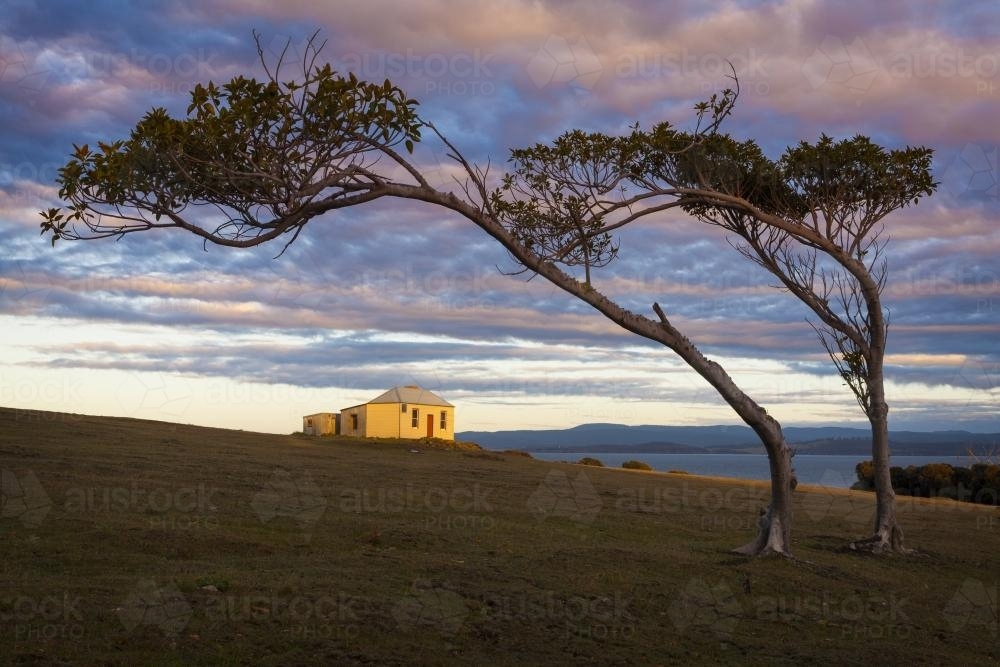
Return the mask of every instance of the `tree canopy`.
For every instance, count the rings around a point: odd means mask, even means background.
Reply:
[[[754,141],[738,141],[720,130],[739,98],[738,84],[696,105],[693,128],[684,131],[665,121],[617,135],[570,130],[550,142],[510,151],[510,169],[493,182],[488,170],[472,164],[417,108],[418,104],[390,82],[371,83],[316,62],[321,46],[314,43],[296,76],[284,77],[280,57],[263,82],[238,76],[224,85],[196,85],[185,118],[175,120],[160,107],[145,114],[127,139],[76,148],[57,178],[65,207],[43,211],[42,232],[53,240],[106,238],[158,228],[179,228],[222,246],[249,247],[279,239],[288,246],[311,220],[330,212],[387,197],[422,201],[454,211],[490,234],[528,271],[542,276],[628,330],[669,347],[702,376],[760,437],[772,462],[772,507],[748,553],[789,552],[791,453],[777,422],[676,328],[658,302],[651,305],[655,318],[630,312],[603,294],[595,272],[615,261],[621,250],[616,231],[640,221],[660,222],[662,212],[676,208],[731,234],[739,251],[778,278],[781,285],[816,313],[820,339],[873,424],[873,448],[877,487],[887,531],[896,530],[888,472],[888,437],[882,371],[887,323],[880,298],[886,275],[883,218],[933,192],[929,148],[884,149],[862,136],[837,141],[824,135],[814,143],[800,142],[772,160]],[[416,143],[438,141],[464,173],[452,189],[433,188],[410,157]]]

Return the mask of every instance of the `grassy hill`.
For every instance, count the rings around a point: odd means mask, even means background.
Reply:
[[[750,539],[767,488],[752,482],[554,464],[495,452],[430,448],[420,444],[269,435],[144,421],[0,409],[0,462],[3,502],[0,518],[0,660],[8,664],[231,664],[809,664],[980,664],[999,659],[996,596],[1000,559],[1000,514],[995,507],[960,506],[949,501],[900,499],[907,542],[918,555],[877,559],[842,551],[845,542],[865,533],[872,511],[871,496],[802,486],[796,494],[795,559],[746,560],[728,551]]]

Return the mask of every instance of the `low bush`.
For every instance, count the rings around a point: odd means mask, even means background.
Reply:
[[[582,457],[578,462],[578,464],[583,465],[599,467],[604,467],[604,464],[598,459],[590,457]]]
[[[529,458],[533,458],[531,453],[523,450],[507,449],[500,452],[504,454],[517,456]]]
[[[622,463],[622,468],[629,469],[650,471],[654,469],[648,464],[644,462],[636,460],[629,460]]]

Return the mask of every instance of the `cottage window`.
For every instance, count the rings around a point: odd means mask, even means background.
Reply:
[[[355,432],[358,428],[358,413],[351,413],[351,430]]]
[[[419,410],[413,407],[411,415],[411,428],[419,428]]]
[[[406,413],[408,411],[408,407],[406,403],[402,403],[401,406],[401,411],[402,413]]]
[[[443,430],[447,429],[447,413],[444,411],[442,411],[440,417],[440,428]]]
[[[308,427],[312,427],[313,425],[313,421],[310,417],[306,422]]]

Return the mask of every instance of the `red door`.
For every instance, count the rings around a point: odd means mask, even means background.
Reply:
[[[433,437],[434,433],[434,414],[427,414],[427,437]]]

